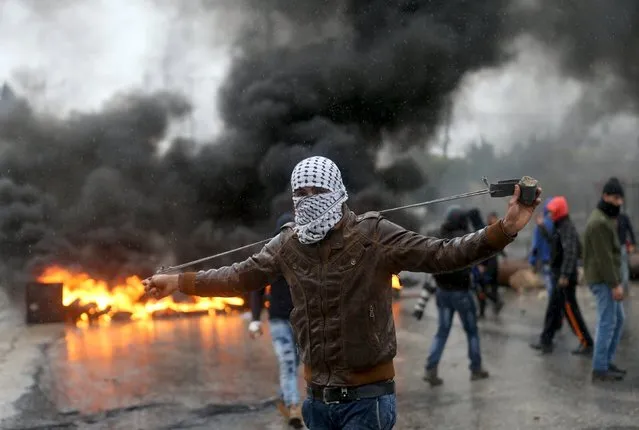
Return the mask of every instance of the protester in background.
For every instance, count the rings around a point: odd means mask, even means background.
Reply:
[[[315,156],[303,160],[295,166],[290,180],[295,211],[295,225],[287,225],[257,253],[242,261],[217,269],[177,274],[158,274],[144,280],[145,291],[157,300],[178,291],[190,295],[212,297],[236,295],[259,288],[283,275],[290,286],[294,307],[290,317],[303,363],[308,395],[301,408],[304,421],[309,429],[334,429],[393,428],[396,421],[395,372],[394,367],[397,345],[392,309],[391,275],[405,271],[440,273],[457,271],[490,257],[512,242],[529,221],[540,202],[538,197],[530,207],[518,201],[522,191],[516,186],[505,216],[498,223],[455,240],[443,240],[424,236],[388,221],[377,212],[355,215],[346,204],[348,196],[338,167],[326,157]],[[456,305],[464,308],[469,319],[472,299],[467,296]]]
[[[479,306],[479,318],[484,318],[486,303],[487,299],[493,301],[497,314],[503,306],[499,298],[496,284],[494,288],[489,278],[485,279],[484,276],[485,266],[480,262],[471,268],[470,278],[471,280],[471,288],[476,295]],[[479,208],[473,208],[464,212],[464,224],[468,232],[471,226],[476,231],[486,227]],[[506,256],[505,252],[503,249],[499,254]],[[458,206],[453,206],[450,210],[453,208],[458,208]],[[495,280],[498,278],[495,275]]]
[[[479,317],[483,318],[485,314],[486,298],[492,299],[494,306],[494,311],[497,316],[505,304],[500,297],[498,280],[499,266],[498,256],[496,255],[476,265],[477,269],[474,275],[479,283],[481,289],[484,294],[479,295]],[[491,225],[499,221],[496,212],[491,212],[487,218],[487,225]],[[500,252],[504,256],[506,255],[504,251]]]
[[[542,230],[540,226],[544,227],[549,237],[553,234],[554,227],[553,222],[548,213],[547,205],[552,199],[552,197],[545,200],[543,210],[543,215],[539,214],[536,220],[537,224],[534,229],[531,251],[529,258],[529,263],[535,271],[542,274],[548,298],[550,298],[553,285],[550,267],[551,247],[550,242],[546,236],[542,234]]]
[[[551,251],[550,265],[553,281],[553,286],[547,307],[543,330],[538,343],[531,344],[532,348],[540,350],[544,353],[550,353],[553,349],[553,339],[560,326],[564,313],[571,328],[579,340],[579,346],[573,353],[587,356],[592,355],[593,341],[581,313],[576,297],[576,288],[578,281],[577,263],[579,258],[581,246],[578,233],[569,215],[569,208],[565,197],[559,196],[553,198],[547,205],[548,213],[554,224],[553,232],[550,237]],[[547,235],[543,222],[538,225],[543,235]]]
[[[284,415],[288,417],[289,425],[296,428],[302,428],[302,418],[300,404],[300,396],[298,386],[298,376],[299,360],[293,332],[289,319],[293,306],[289,285],[283,277],[279,277],[270,284],[269,305],[268,309],[269,319],[269,327],[274,350],[279,364],[280,396],[285,408]],[[249,332],[254,339],[262,335],[261,313],[263,308],[265,294],[265,288],[251,292],[250,300],[252,316],[252,321],[249,325]],[[279,234],[279,230],[287,223],[294,221],[293,214],[287,213],[279,217],[276,223],[276,234]]]
[[[452,325],[455,312],[459,314],[462,324],[468,340],[468,353],[470,361],[471,380],[485,379],[490,375],[482,366],[477,318],[475,303],[470,290],[470,267],[453,272],[433,275],[438,286],[436,294],[438,313],[438,329],[435,335],[426,364],[424,380],[435,386],[441,385],[443,381],[438,374],[438,368]],[[468,226],[465,212],[457,206],[453,206],[447,211],[446,218],[440,229],[439,237],[446,239],[451,239],[463,236],[467,233]]]
[[[588,220],[584,236],[584,276],[595,298],[597,306],[597,327],[594,347],[592,381],[615,381],[623,379],[626,372],[615,365],[614,360],[617,348],[621,335],[625,316],[623,307],[621,303],[624,297],[624,291],[620,276],[621,258],[621,252],[616,221],[623,203],[624,191],[619,181],[613,177],[604,186],[601,199],[596,208],[591,214]]]
[[[621,282],[624,288],[624,294],[628,294],[630,274],[630,269],[629,260],[630,254],[634,253],[636,244],[635,236],[631,222],[627,214],[620,212],[617,221],[618,234],[620,243],[621,257],[621,265],[620,270]]]
[[[431,274],[425,273],[426,276],[423,282],[419,298],[414,308],[413,315],[417,320],[421,320],[423,316],[426,306],[431,297],[436,293],[437,286],[433,276]]]

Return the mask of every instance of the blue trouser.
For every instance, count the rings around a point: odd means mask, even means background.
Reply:
[[[287,406],[296,405],[300,403],[300,396],[298,386],[298,376],[299,358],[295,342],[292,328],[288,320],[278,319],[270,319],[269,324],[273,345],[279,365],[279,374],[281,395],[284,402]]]
[[[326,404],[320,401],[308,398],[303,402],[302,413],[305,424],[311,430],[389,430],[394,427],[396,420],[396,400],[395,393],[374,398],[364,399],[346,403]]]
[[[620,271],[621,281],[624,290],[624,294],[627,294],[628,292],[630,274],[629,267],[629,255],[626,246],[622,244],[621,249],[621,262]]]
[[[426,369],[433,369],[437,367],[443,353],[452,325],[454,313],[458,313],[468,340],[468,354],[470,361],[470,367],[471,371],[477,371],[481,369],[481,360],[479,334],[477,326],[477,320],[476,309],[472,294],[468,291],[450,291],[438,289],[437,294],[438,320],[438,329],[435,335],[426,364]]]
[[[597,325],[594,345],[593,364],[593,370],[603,372],[609,370],[609,366],[614,360],[616,351],[621,335],[625,317],[622,303],[613,299],[612,290],[607,284],[592,284],[590,288],[595,297],[597,308]]]

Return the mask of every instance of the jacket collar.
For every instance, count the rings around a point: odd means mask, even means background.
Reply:
[[[345,203],[343,206],[343,217],[327,235],[325,239],[329,245],[332,250],[340,249],[344,247],[344,231],[353,223],[355,218],[355,214],[350,210]]]

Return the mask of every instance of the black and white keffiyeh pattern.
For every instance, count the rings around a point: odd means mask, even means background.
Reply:
[[[315,156],[303,160],[296,165],[291,176],[292,191],[305,187],[320,187],[331,192],[302,197],[293,197],[295,212],[296,233],[300,242],[304,244],[311,244],[322,240],[331,229],[339,222],[343,215],[342,204],[349,198],[344,185],[339,168],[330,159],[319,156]]]

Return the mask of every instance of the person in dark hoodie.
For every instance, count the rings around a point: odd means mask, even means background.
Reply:
[[[562,319],[564,314],[572,330],[579,339],[579,346],[572,354],[592,355],[593,347],[593,341],[582,315],[576,297],[576,286],[578,282],[578,261],[581,247],[578,233],[569,216],[569,209],[567,201],[564,196],[556,196],[545,206],[554,224],[553,234],[549,235],[541,222],[538,226],[543,234],[548,238],[551,245],[551,252],[550,265],[554,287],[551,292],[546,311],[543,331],[538,342],[531,344],[532,348],[547,353],[552,352],[554,336],[561,326]]]
[[[279,365],[279,372],[281,399],[286,408],[284,413],[288,418],[290,427],[302,428],[302,419],[300,403],[300,396],[298,386],[298,370],[300,362],[296,347],[294,334],[289,319],[293,306],[289,285],[282,276],[271,283],[270,288],[268,313],[269,317],[269,327],[274,349]],[[259,337],[262,333],[261,323],[260,319],[264,301],[266,288],[260,290],[252,291],[250,298],[252,317],[252,321],[249,325],[249,332],[253,338]],[[285,224],[294,221],[294,216],[286,212],[277,219],[276,235]]]
[[[434,275],[438,287],[436,294],[438,313],[438,329],[436,333],[427,359],[424,379],[432,386],[442,385],[443,381],[438,375],[438,366],[451,329],[455,312],[459,313],[463,328],[467,336],[470,362],[471,380],[485,379],[490,375],[482,366],[476,308],[473,296],[470,290],[471,277],[471,268],[467,268],[453,272]],[[440,228],[439,237],[445,239],[451,239],[467,235],[468,227],[467,213],[457,206],[452,206],[447,212],[445,221]]]

